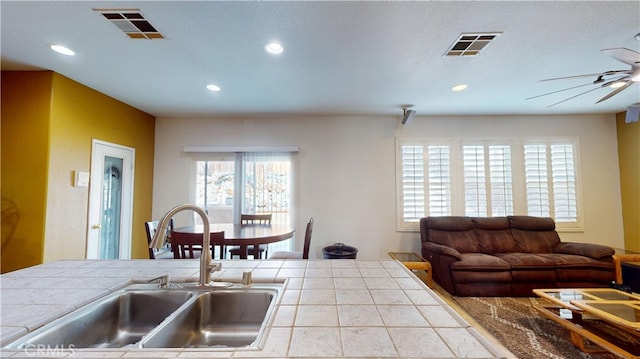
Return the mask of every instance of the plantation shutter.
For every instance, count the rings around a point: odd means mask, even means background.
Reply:
[[[581,215],[579,176],[579,147],[577,138],[556,137],[537,139],[528,138],[499,140],[493,139],[456,139],[444,138],[422,139],[397,139],[396,189],[397,199],[396,223],[399,231],[415,231],[420,218],[430,216],[448,216],[453,215],[487,217],[506,216],[516,214],[554,218],[557,229],[567,232],[584,230]]]
[[[513,189],[512,170],[511,147],[508,145],[493,145],[489,147],[489,170],[491,197],[490,195],[491,205],[491,216],[504,216],[513,214]]]
[[[525,159],[528,214],[535,216],[552,216],[556,222],[578,222],[576,164],[573,144],[559,143],[561,144],[553,143],[549,144],[528,144],[524,145]]]
[[[576,173],[573,146],[568,144],[555,144],[550,146],[551,157],[552,179],[554,206],[554,218],[556,222],[575,222],[578,216],[577,211],[576,184]]]
[[[451,215],[452,200],[451,191],[452,186],[451,181],[451,170],[450,151],[449,146],[439,145],[428,146],[428,174],[429,216],[444,216]]]
[[[527,214],[533,216],[541,216],[545,217],[549,216],[549,190],[546,145],[541,144],[537,145],[524,145],[525,167],[525,176],[527,207]]]
[[[485,163],[484,146],[463,146],[463,162],[464,184],[465,214],[469,216],[487,216],[487,190],[485,172]]]
[[[403,221],[408,222],[418,222],[420,218],[425,215],[425,182],[424,159],[424,153],[423,146],[402,146],[402,166],[401,170],[402,176],[402,205]]]
[[[463,165],[465,208],[465,214],[469,216],[505,216],[513,213],[513,196],[510,145],[464,145],[463,150]]]
[[[401,149],[402,197],[402,222],[418,222],[420,218],[427,216],[442,216],[451,214],[451,189],[450,156],[449,146],[441,145],[402,145]]]

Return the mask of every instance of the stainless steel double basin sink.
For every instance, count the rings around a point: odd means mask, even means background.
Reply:
[[[214,288],[185,286],[181,287],[151,288],[147,285],[131,285],[83,307],[36,330],[9,344],[6,348],[26,348],[36,346],[74,348],[120,348],[127,347],[150,348],[243,348],[256,346],[274,309],[282,285],[275,283],[244,285],[235,284],[229,287]]]

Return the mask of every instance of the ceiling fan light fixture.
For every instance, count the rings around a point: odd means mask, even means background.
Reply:
[[[608,87],[611,88],[619,88],[625,86],[627,82],[625,81],[619,80],[621,81],[616,81],[611,83]]]

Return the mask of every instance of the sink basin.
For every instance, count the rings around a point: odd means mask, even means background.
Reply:
[[[47,347],[104,348],[121,347],[139,342],[141,338],[159,324],[168,316],[195,295],[192,291],[155,290],[127,291],[117,292],[50,323],[13,343],[8,347],[21,348],[27,348],[40,345]]]
[[[230,289],[213,291],[201,294],[173,318],[164,322],[159,326],[142,341],[141,348],[163,348],[174,347],[187,348],[210,347],[244,347],[249,346],[257,342],[262,331],[266,319],[272,310],[277,296],[277,291],[272,289],[259,289],[237,290]]]
[[[255,284],[247,287],[237,284],[230,287],[221,286],[216,288],[189,286],[193,283],[184,283],[183,287],[157,288],[132,285],[98,300],[65,316],[51,322],[9,344],[5,348],[23,349],[28,348],[105,348],[144,347],[148,348],[241,347],[257,345],[269,317],[273,311],[282,284]]]

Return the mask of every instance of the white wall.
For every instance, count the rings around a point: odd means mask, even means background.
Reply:
[[[576,115],[560,116],[415,117],[407,127],[400,125],[400,116],[345,116],[313,117],[309,116],[208,118],[158,118],[156,124],[153,206],[153,218],[159,218],[176,204],[192,202],[194,160],[182,150],[186,146],[298,146],[300,150],[296,164],[296,241],[300,247],[306,221],[311,217],[315,219],[310,258],[322,258],[322,247],[341,241],[359,248],[358,259],[386,258],[388,251],[420,251],[419,233],[401,233],[395,231],[395,137],[475,137],[576,136],[580,142],[582,185],[585,215],[585,233],[560,233],[563,240],[606,244],[619,248],[623,248],[623,237],[615,115]],[[187,220],[177,217],[178,225]]]

